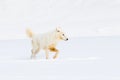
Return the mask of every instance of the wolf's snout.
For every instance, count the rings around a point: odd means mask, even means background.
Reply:
[[[68,38],[65,40],[68,41]]]

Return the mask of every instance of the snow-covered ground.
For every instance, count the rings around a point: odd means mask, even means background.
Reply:
[[[0,80],[120,80],[120,23],[120,0],[0,0]],[[29,27],[36,33],[41,33],[46,32],[53,29],[58,26],[61,26],[66,33],[68,37],[70,37],[69,41],[65,42],[63,41],[58,44],[58,47],[60,51],[59,58],[55,60],[51,59],[54,53],[50,53],[50,59],[45,61],[45,57],[44,50],[40,52],[35,60],[30,60],[31,52],[31,41],[27,38],[25,30]]]
[[[31,51],[30,53],[31,45],[30,41],[29,39],[13,40],[1,40],[0,43],[0,80],[120,80],[120,37],[115,36],[113,37],[86,37],[70,38],[68,42],[63,41],[58,44],[58,48],[60,51],[59,58],[55,60],[52,59],[52,57],[54,53],[50,53],[50,58],[49,60],[45,60],[45,56],[44,51],[39,52],[38,56],[37,54],[37,59],[33,60],[30,59]]]

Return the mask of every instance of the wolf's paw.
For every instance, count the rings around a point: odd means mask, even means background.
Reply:
[[[58,56],[55,55],[53,58],[54,59],[56,59]]]

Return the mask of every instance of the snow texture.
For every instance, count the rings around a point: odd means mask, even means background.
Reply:
[[[79,37],[80,36],[107,36],[120,35],[120,0],[0,0],[0,39],[21,39],[26,38],[25,31],[25,29],[29,27],[29,28],[33,29],[34,32],[41,33],[48,31],[55,28],[55,27],[60,26],[67,32],[68,36],[75,36]]]
[[[34,80],[32,79],[39,80],[119,80],[120,78],[120,57],[119,59],[120,53],[119,55],[120,51],[120,37],[80,37],[78,38],[70,38],[69,41],[63,41],[59,43],[57,47],[60,51],[59,58],[55,60],[52,59],[52,57],[54,54],[55,53],[50,53],[50,59],[48,60],[45,59],[45,55],[44,51],[42,51],[37,54],[37,58],[35,60],[31,60],[30,58],[31,52],[31,43],[29,39],[13,40],[6,40],[0,41],[0,80]]]
[[[0,80],[120,80],[120,23],[120,0],[0,0]],[[61,26],[66,33],[70,40],[66,42],[63,41],[59,43],[57,47],[60,51],[58,59],[54,60],[52,58],[55,53],[50,53],[50,59],[46,61],[44,51],[39,52],[35,60],[30,60],[31,52],[31,41],[27,37],[25,32],[26,28],[30,28],[36,33],[41,33],[46,32],[53,29],[58,26]]]

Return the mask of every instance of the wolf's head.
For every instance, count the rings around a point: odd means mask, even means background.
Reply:
[[[61,27],[57,27],[56,30],[57,38],[61,40],[67,41],[68,39],[65,34],[62,30]]]

